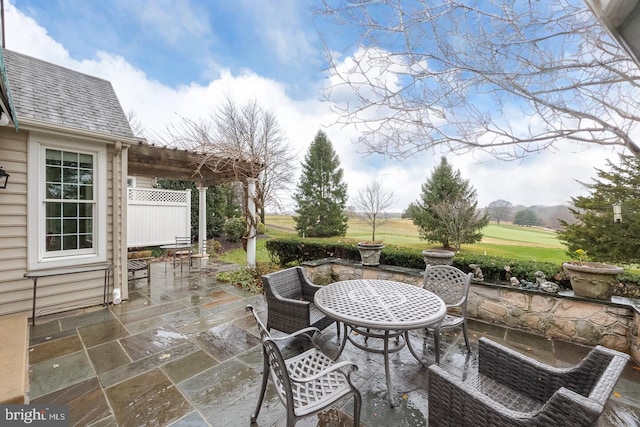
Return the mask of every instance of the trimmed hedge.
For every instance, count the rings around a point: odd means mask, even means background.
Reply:
[[[341,242],[328,242],[321,240],[294,238],[283,238],[281,239],[271,239],[266,242],[266,248],[272,261],[283,267],[294,264],[298,265],[304,262],[319,259],[331,257],[346,259],[360,260],[359,252],[353,243]]]
[[[271,239],[266,242],[266,247],[272,261],[283,267],[294,264],[298,265],[304,262],[331,257],[359,261],[360,255],[355,243],[351,242],[329,242],[321,240],[294,238]],[[509,265],[511,276],[533,282],[535,281],[534,273],[541,270],[548,280],[552,280],[566,286],[561,273],[561,266],[551,263],[515,260],[501,257],[459,253],[453,258],[453,265],[465,271],[470,271],[469,264],[476,264],[481,268],[485,281],[496,282],[508,280],[504,267]],[[386,245],[382,251],[380,260],[381,264],[417,269],[424,269],[426,266],[420,250],[390,245]]]

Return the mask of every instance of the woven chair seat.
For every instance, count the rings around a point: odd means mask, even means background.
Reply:
[[[460,325],[464,323],[465,319],[459,316],[458,316],[447,314],[441,323],[441,328],[448,327],[454,327]]]
[[[547,365],[483,337],[479,339],[478,376],[463,381],[436,365],[429,366],[428,394],[429,398],[429,427],[436,427],[582,427],[593,426],[597,421],[629,358],[626,354],[600,346],[594,347],[579,364],[571,368],[559,368]]]
[[[333,371],[315,380],[307,382],[298,382],[321,372],[334,365],[334,361],[314,348],[294,357],[285,360],[291,381],[294,403],[294,411],[296,416],[305,416],[323,409],[330,403],[352,392],[352,389],[345,375],[340,371]],[[278,388],[278,393],[284,395],[284,389],[281,384]]]
[[[463,383],[468,386],[487,396],[491,396],[494,401],[513,411],[522,412],[533,412],[538,411],[542,408],[543,403],[535,401],[528,396],[504,384],[483,375],[478,374],[470,377]]]

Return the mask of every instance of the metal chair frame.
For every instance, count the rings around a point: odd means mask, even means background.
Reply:
[[[467,351],[471,351],[468,337],[467,324],[467,304],[469,288],[473,274],[464,272],[458,268],[448,265],[427,265],[424,276],[423,283],[424,289],[431,291],[443,299],[447,307],[447,314],[441,322],[433,327],[425,330],[425,339],[429,330],[433,330],[435,345],[435,353],[436,363],[439,363],[440,357],[440,332],[444,329],[462,327],[465,343]]]
[[[315,338],[320,332],[317,328],[306,328],[291,334],[281,337],[272,337],[257,315],[253,307],[249,304],[245,309],[252,313],[258,327],[262,341],[263,349],[263,378],[257,406],[251,417],[251,422],[255,424],[263,402],[269,377],[270,377],[280,399],[287,409],[286,426],[294,426],[298,420],[325,410],[336,402],[348,396],[354,396],[354,409],[353,418],[355,427],[360,425],[361,395],[352,382],[351,374],[358,370],[357,365],[348,361],[336,362],[324,354],[317,345]],[[310,340],[311,348],[300,354],[285,359],[277,345],[277,341],[287,341],[297,337],[305,337]]]
[[[173,252],[173,267],[175,270],[176,262],[176,258],[180,256],[180,261],[181,273],[183,268],[183,262],[182,257],[187,256],[190,269],[192,265],[192,259],[193,251],[191,247],[185,249],[180,247],[186,245],[191,245],[192,241],[191,236],[176,236],[175,239],[176,248]]]

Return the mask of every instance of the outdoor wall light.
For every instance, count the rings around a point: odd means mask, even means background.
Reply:
[[[9,125],[9,115],[0,109],[0,126],[6,126],[8,123]]]
[[[622,222],[622,216],[621,207],[621,203],[616,203],[614,204],[613,205],[613,218],[615,223],[619,223]]]
[[[7,183],[8,183],[8,179],[10,175],[4,170],[2,166],[0,166],[0,189],[6,189]]]

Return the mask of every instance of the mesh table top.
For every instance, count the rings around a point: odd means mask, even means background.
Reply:
[[[440,321],[446,315],[446,308],[444,302],[436,295],[420,287],[400,282],[381,280],[348,280],[333,283],[323,287],[316,292],[314,300],[316,307],[329,316],[347,324],[363,327],[387,330],[405,330],[423,328]]]

